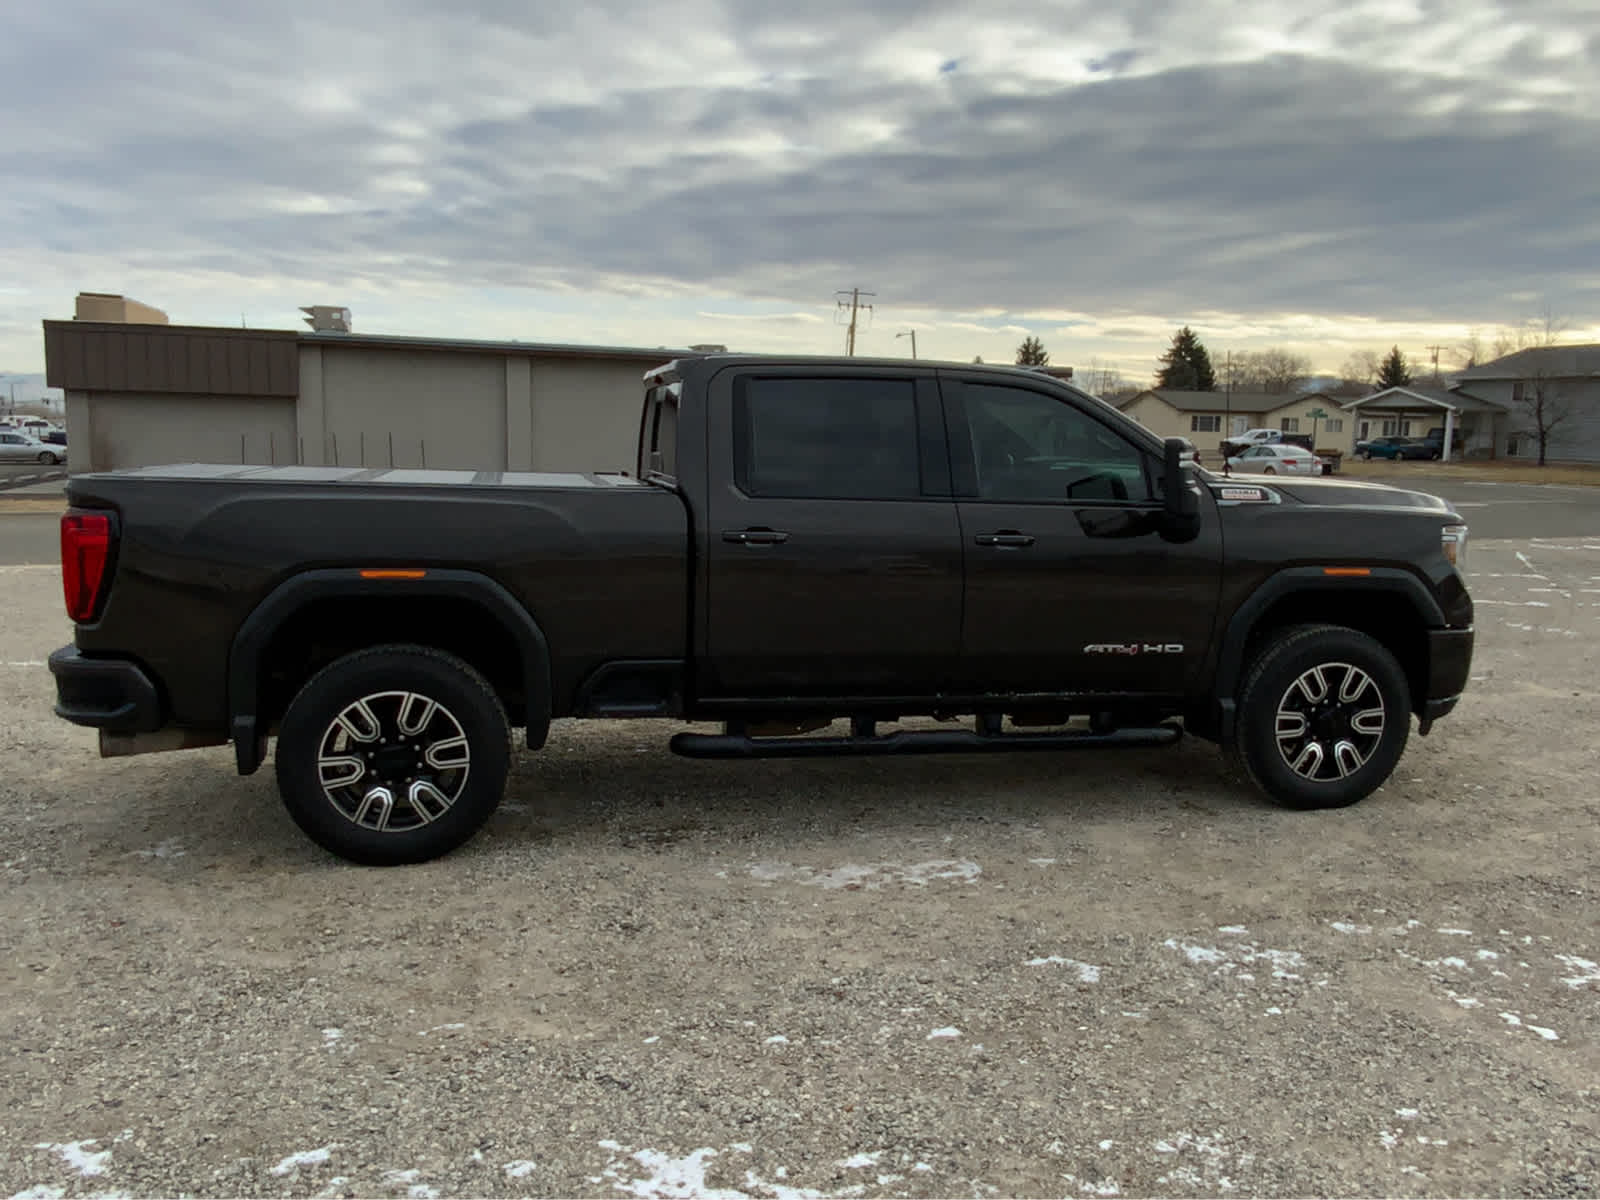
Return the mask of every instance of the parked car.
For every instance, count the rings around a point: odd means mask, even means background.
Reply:
[[[1394,460],[1423,460],[1439,457],[1439,453],[1425,442],[1402,436],[1388,436],[1355,443],[1355,452],[1361,458],[1369,461],[1375,458]]]
[[[67,444],[67,435],[65,431],[58,429],[51,429],[44,433],[39,439],[47,444],[65,447]]]
[[[1225,458],[1239,454],[1251,446],[1286,444],[1299,446],[1310,452],[1314,449],[1313,440],[1310,434],[1288,433],[1278,429],[1259,428],[1246,431],[1236,437],[1224,439],[1219,445]]]
[[[673,736],[674,753],[720,759],[1163,746],[1187,732],[1223,745],[1268,797],[1299,810],[1349,805],[1374,792],[1395,770],[1417,718],[1423,734],[1455,707],[1470,675],[1474,608],[1461,573],[1466,525],[1444,499],[1378,484],[1287,477],[1269,486],[1188,468],[1184,450],[1066,382],[1016,368],[711,354],[665,363],[644,376],[635,476],[173,465],[74,476],[62,518],[61,571],[74,640],[49,656],[59,717],[98,730],[106,757],[230,743],[239,773],[258,771],[274,734],[277,791],[299,828],[327,850],[359,863],[394,864],[436,858],[471,838],[502,800],[514,727],[538,751],[554,718],[663,718],[722,726]],[[881,729],[903,717],[967,714],[968,728]]]
[[[1430,459],[1441,459],[1444,440],[1444,426],[1430,428],[1421,440],[1430,449]],[[1451,456],[1459,456],[1462,451],[1464,443],[1461,428],[1455,427],[1451,441]]]
[[[1322,475],[1324,466],[1321,458],[1297,445],[1271,444],[1252,446],[1226,460],[1230,472],[1297,475]]]
[[[0,430],[0,461],[13,462],[35,462],[46,465],[56,465],[67,457],[65,446],[57,446],[41,442],[33,436],[14,430]]]

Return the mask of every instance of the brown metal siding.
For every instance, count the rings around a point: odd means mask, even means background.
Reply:
[[[68,321],[44,322],[47,375],[49,385],[75,391],[290,397],[298,396],[299,337],[292,331],[227,330],[198,327],[134,325]]]

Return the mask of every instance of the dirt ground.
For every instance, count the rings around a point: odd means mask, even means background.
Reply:
[[[1195,740],[1164,751],[734,764],[675,759],[657,723],[557,727],[546,752],[519,758],[507,801],[484,835],[450,858],[410,870],[360,870],[326,856],[297,833],[275,798],[270,771],[240,781],[226,749],[102,762],[88,733],[54,719],[44,655],[69,638],[52,569],[0,567],[0,740],[14,769],[1,778],[0,1195],[560,1195],[633,1196],[1596,1195],[1600,1193],[1600,790],[1594,785],[1600,710],[1593,645],[1600,628],[1600,538],[1473,544],[1480,635],[1471,688],[1457,712],[1411,746],[1392,782],[1358,807],[1316,815],[1278,811],[1226,775],[1216,750]]]
[[[1496,460],[1474,460],[1448,463],[1384,460],[1362,461],[1347,453],[1339,464],[1340,475],[1397,484],[1406,479],[1424,473],[1431,477],[1465,481],[1531,484],[1550,484],[1600,486],[1600,466],[1552,463],[1542,468],[1526,461]]]

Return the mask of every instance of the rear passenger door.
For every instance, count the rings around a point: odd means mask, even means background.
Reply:
[[[704,546],[702,695],[711,698],[929,696],[940,690],[959,649],[962,598],[962,545],[950,484],[937,385],[933,372],[890,368],[791,367],[723,370],[708,390],[709,489]]]

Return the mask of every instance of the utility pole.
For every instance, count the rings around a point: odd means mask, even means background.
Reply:
[[[1438,345],[1433,345],[1426,347],[1431,353],[1434,380],[1438,381],[1441,378],[1439,368],[1439,357],[1442,347]]]
[[[849,296],[848,310],[850,315],[846,340],[846,356],[854,356],[858,314],[860,308],[872,312],[872,305],[860,302],[863,296],[874,297],[875,293],[863,292],[857,287],[846,292],[842,290],[836,293],[838,311],[842,311],[847,307],[844,297]]]
[[[1226,443],[1231,436],[1231,390],[1233,378],[1231,363],[1231,349],[1226,353],[1225,366],[1225,421],[1221,447],[1223,456],[1223,473],[1225,477],[1231,477],[1231,471]]]
[[[913,328],[896,334],[896,339],[903,337],[909,336],[911,340],[911,356],[914,361],[917,357],[916,340],[916,332]]]

